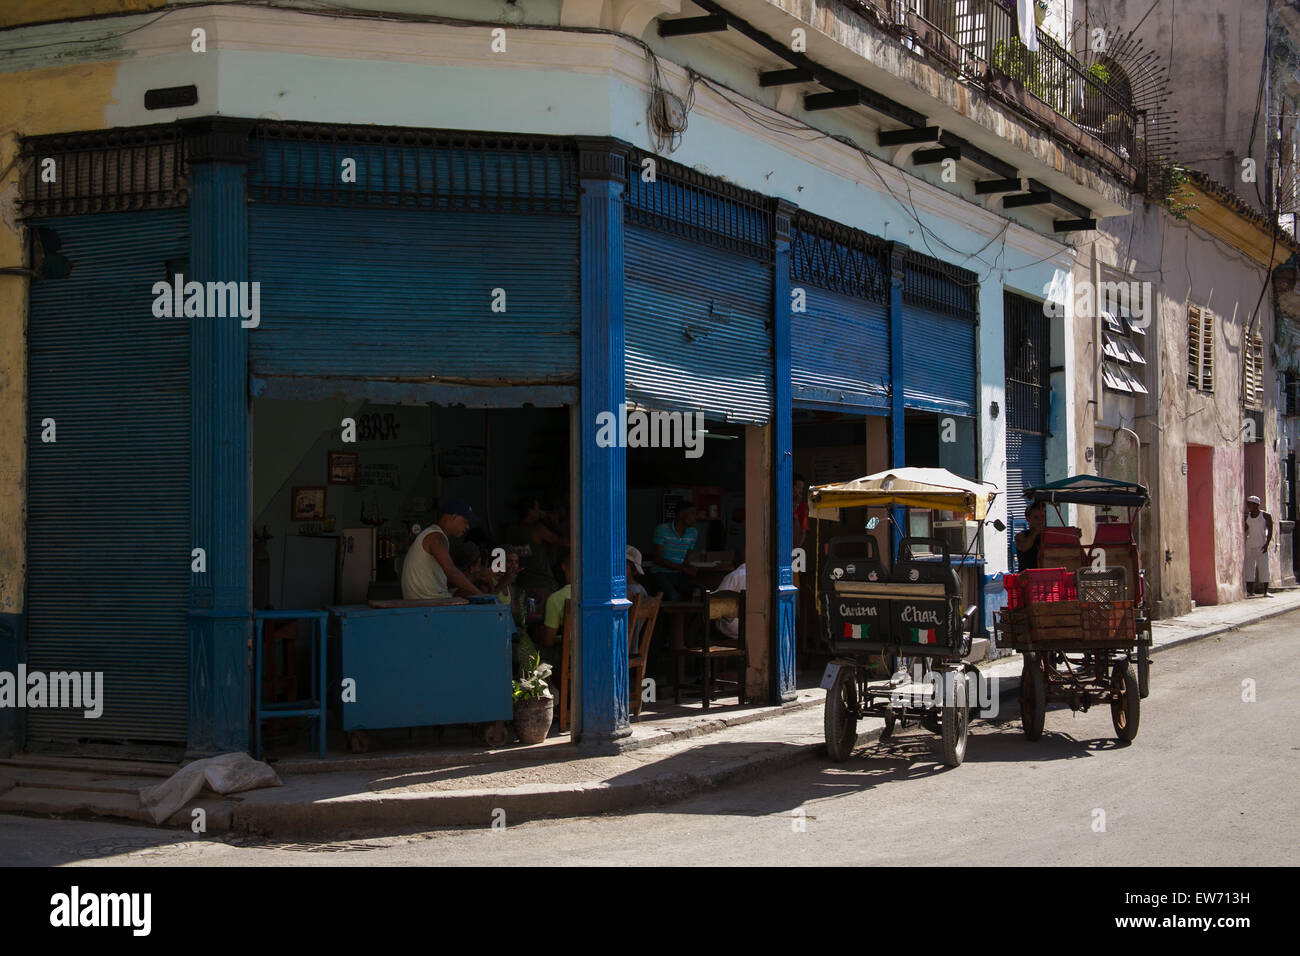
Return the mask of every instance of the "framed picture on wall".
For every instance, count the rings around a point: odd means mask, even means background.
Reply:
[[[326,487],[293,486],[292,490],[291,505],[291,521],[322,520],[325,516]]]
[[[358,453],[331,451],[328,454],[328,483],[336,485],[358,485],[358,474],[359,458]]]

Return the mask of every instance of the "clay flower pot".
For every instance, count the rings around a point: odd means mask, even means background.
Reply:
[[[531,700],[516,700],[514,704],[514,727],[520,742],[524,744],[534,744],[542,742],[546,737],[552,722],[554,699],[549,696]]]

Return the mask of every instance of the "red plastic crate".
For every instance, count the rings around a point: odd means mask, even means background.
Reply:
[[[1007,572],[1003,576],[1002,581],[1007,597],[1006,607],[1010,609],[1021,609],[1024,605],[1024,598],[1020,583],[1020,574]]]
[[[1054,602],[1077,600],[1077,589],[1073,574],[1065,568],[1049,568],[1045,569],[1032,569],[1019,575],[1021,589],[1026,603]]]

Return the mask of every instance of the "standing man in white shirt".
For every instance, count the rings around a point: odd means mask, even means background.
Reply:
[[[1245,519],[1245,562],[1243,578],[1248,594],[1252,593],[1267,597],[1270,573],[1269,566],[1268,549],[1273,533],[1273,521],[1271,515],[1260,508],[1261,500],[1256,496],[1249,496],[1247,500],[1247,513]]]
[[[401,576],[402,594],[404,600],[431,600],[451,598],[451,587],[461,588],[468,594],[476,595],[482,593],[455,564],[450,553],[450,541],[462,537],[468,529],[473,513],[469,505],[463,501],[449,500],[444,504],[438,521],[421,532],[411,545],[402,562]]]

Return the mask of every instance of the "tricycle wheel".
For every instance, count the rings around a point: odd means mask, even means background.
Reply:
[[[857,705],[856,666],[841,664],[825,700],[824,723],[825,738],[829,758],[835,762],[842,762],[850,756],[857,740]]]
[[[979,669],[973,664],[966,662],[963,666],[961,676],[966,684],[967,690],[968,718],[972,723],[978,715],[981,709],[979,702],[983,691],[982,679]],[[973,686],[977,690],[973,698],[970,691]],[[971,676],[973,675],[973,685]]]
[[[1112,673],[1112,687],[1117,693],[1111,702],[1112,718],[1117,737],[1122,741],[1131,742],[1137,736],[1140,714],[1140,698],[1137,675],[1133,666],[1125,662],[1115,663]]]
[[[942,722],[941,731],[945,764],[950,767],[959,767],[964,758],[969,728],[969,712],[967,706],[966,687],[962,678],[963,672],[959,671],[954,674],[952,700],[945,702],[942,712]]]
[[[1143,643],[1138,649],[1137,678],[1138,678],[1139,698],[1146,699],[1149,694],[1150,647]]]
[[[1019,696],[1022,728],[1027,740],[1038,740],[1041,736],[1044,728],[1046,704],[1046,677],[1042,663],[1035,654],[1026,654],[1022,672]]]

